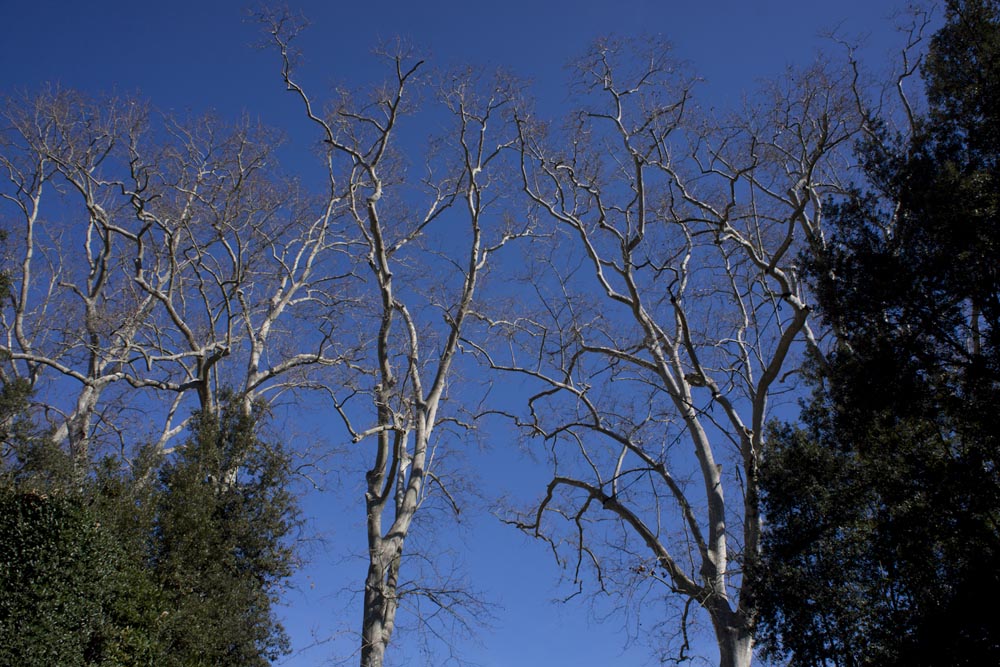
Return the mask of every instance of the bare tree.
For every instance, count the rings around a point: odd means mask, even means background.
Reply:
[[[200,409],[214,411],[220,386],[228,386],[242,397],[245,409],[263,393],[309,384],[307,378],[292,375],[292,371],[340,362],[331,333],[353,272],[342,224],[343,211],[330,204],[304,202],[296,184],[280,180],[267,168],[277,141],[272,133],[245,121],[229,131],[200,119],[192,124],[168,123],[170,146],[149,156],[137,142],[130,145],[129,181],[124,188],[139,226],[138,233],[121,232],[132,243],[136,266],[135,283],[163,309],[166,325],[143,348],[146,366],[161,365],[167,372],[155,378],[138,378],[134,383],[176,393],[196,392]]]
[[[750,664],[752,653],[752,594],[741,576],[743,563],[757,551],[761,520],[755,485],[770,401],[785,388],[803,344],[812,340],[808,300],[795,271],[798,251],[822,242],[823,198],[839,191],[844,157],[863,122],[856,103],[853,70],[834,71],[818,65],[775,83],[741,114],[719,120],[698,117],[692,99],[693,82],[658,43],[635,49],[604,41],[579,63],[581,108],[573,113],[563,131],[548,130],[522,106],[517,114],[523,188],[552,230],[551,243],[541,246],[527,280],[537,298],[533,316],[523,298],[516,312],[490,318],[497,343],[477,345],[494,369],[520,374],[537,387],[524,412],[511,415],[527,432],[547,442],[555,471],[539,504],[514,522],[524,531],[547,541],[578,583],[588,567],[602,589],[641,597],[661,593],[681,602],[680,658],[689,650],[687,626],[692,605],[708,612],[724,667]]]
[[[337,411],[354,443],[366,443],[365,504],[368,566],[364,585],[360,640],[361,667],[381,667],[397,624],[397,613],[406,599],[420,598],[451,617],[464,613],[463,605],[478,603],[462,589],[420,580],[404,581],[405,545],[419,510],[434,491],[460,513],[458,502],[438,475],[437,460],[448,441],[440,434],[444,423],[463,425],[448,393],[455,376],[461,337],[491,256],[511,239],[524,233],[502,218],[504,190],[497,185],[506,149],[515,144],[516,135],[501,84],[464,71],[443,77],[438,90],[430,89],[424,62],[411,57],[399,44],[378,53],[389,66],[388,81],[356,96],[344,91],[321,112],[294,76],[291,43],[301,27],[286,16],[270,15],[262,19],[281,55],[284,83],[301,101],[307,118],[319,129],[325,151],[330,207],[344,207],[356,226],[360,263],[367,267],[366,293],[350,317],[357,328],[358,352],[345,377],[331,384],[331,392]],[[435,103],[421,113],[445,126],[445,135],[424,154],[426,172],[419,181],[408,177],[407,141],[400,124],[418,108],[410,101],[429,90]],[[435,554],[424,555],[433,564]]]
[[[125,366],[130,362],[155,304],[132,287],[125,258],[118,251],[114,227],[121,203],[98,174],[113,161],[120,137],[144,124],[144,110],[119,104],[99,105],[67,92],[56,92],[31,100],[10,101],[4,110],[9,129],[5,133],[2,160],[7,185],[2,194],[13,213],[8,249],[17,264],[10,272],[13,288],[4,310],[4,381],[23,376],[37,392],[44,382],[53,382],[52,401],[44,405],[57,441],[66,441],[80,470],[87,459],[96,419],[106,426],[115,421],[99,410],[103,393],[126,378]],[[79,204],[77,209],[60,208],[71,198]],[[75,390],[66,391],[66,384],[75,385]]]
[[[13,287],[2,314],[2,379],[25,378],[51,426],[54,441],[68,445],[79,475],[87,472],[94,442],[111,436],[122,448],[151,439],[163,448],[185,426],[192,394],[199,409],[215,410],[217,393],[226,385],[245,398],[247,408],[262,392],[305,381],[293,371],[334,363],[329,325],[349,263],[340,260],[344,243],[336,228],[338,211],[309,205],[271,166],[274,135],[246,120],[229,128],[211,118],[185,123],[151,114],[143,104],[131,99],[90,100],[73,92],[54,90],[36,96],[6,100],[2,151],[4,217],[10,221],[5,260]],[[300,325],[309,318],[322,324],[310,330]]]

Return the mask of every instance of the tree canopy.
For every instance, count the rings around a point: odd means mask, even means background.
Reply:
[[[276,595],[295,563],[292,539],[299,520],[288,477],[288,460],[282,447],[260,441],[255,430],[260,415],[243,413],[241,401],[230,399],[220,416],[198,414],[191,439],[167,460],[152,451],[126,472],[118,461],[104,459],[79,487],[70,457],[39,434],[27,442],[23,436],[6,462],[0,496],[0,584],[5,592],[0,607],[0,665],[174,665],[186,667],[217,665],[265,665],[288,650],[288,639],[273,610]]]
[[[1000,591],[996,562],[1000,554],[1000,492],[997,401],[1000,396],[1000,223],[998,158],[1000,154],[1000,4],[987,0],[949,1],[945,25],[933,36],[922,72],[930,108],[905,142],[880,131],[860,147],[869,186],[837,206],[831,244],[807,260],[819,307],[837,337],[833,353],[813,364],[815,393],[800,426],[774,426],[761,478],[768,523],[757,575],[760,634],[770,653],[788,654],[795,665],[923,665],[994,664],[1000,657],[1000,635],[994,622],[983,614]]]

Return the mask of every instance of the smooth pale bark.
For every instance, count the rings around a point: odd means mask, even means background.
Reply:
[[[160,116],[152,120],[142,100],[92,100],[71,91],[58,90],[5,102],[0,112],[7,124],[0,152],[0,212],[14,222],[3,245],[20,254],[19,269],[10,273],[11,291],[0,312],[0,376],[27,380],[53,441],[70,452],[78,479],[88,474],[93,456],[110,443],[129,457],[126,445],[152,440],[166,453],[171,440],[184,431],[195,400],[202,411],[216,412],[222,382],[243,396],[246,409],[281,382],[284,387],[308,385],[307,366],[333,365],[329,328],[318,334],[291,329],[333,309],[341,280],[331,276],[341,243],[333,211],[306,208],[272,168],[272,133],[247,120],[228,126],[209,119],[187,123]],[[162,418],[159,432],[146,430]]]
[[[350,245],[358,266],[365,267],[364,288],[370,290],[357,300],[372,324],[343,383],[348,397],[334,404],[354,442],[371,448],[365,483],[366,538],[369,563],[365,579],[361,627],[360,666],[381,667],[396,626],[405,543],[417,511],[426,498],[431,480],[457,511],[457,505],[432,469],[432,442],[448,385],[453,382],[452,369],[482,271],[490,254],[525,232],[484,228],[483,210],[505,196],[495,190],[485,194],[496,177],[494,163],[513,142],[514,129],[497,110],[506,105],[499,82],[481,82],[474,76],[454,76],[438,94],[437,101],[456,121],[448,142],[453,150],[440,165],[432,154],[436,182],[424,181],[429,195],[420,215],[399,217],[399,188],[412,186],[393,160],[383,158],[401,150],[395,132],[423,64],[400,52],[384,54],[390,69],[390,82],[379,90],[376,103],[355,108],[351,100],[335,101],[336,113],[319,116],[306,92],[293,77],[290,45],[301,26],[284,14],[261,17],[281,56],[285,88],[300,98],[306,117],[321,131],[327,151],[331,205],[354,223],[357,238]],[[435,268],[423,266],[424,274],[415,273],[406,251],[446,211],[465,228],[455,230],[443,251],[442,274],[426,280]],[[407,590],[434,591],[419,580],[419,572],[406,571]],[[453,604],[428,595],[444,614],[458,614]],[[370,423],[356,429],[351,414],[363,414]],[[444,450],[438,438],[433,443],[439,454]]]
[[[713,626],[720,655],[719,662],[720,667],[749,667],[752,661],[753,653],[753,637],[746,615],[741,612],[732,611],[727,600],[717,599],[708,605],[708,610],[713,622]]]
[[[725,628],[716,634],[720,655],[719,667],[751,667],[753,640],[749,631],[745,628]]]
[[[362,626],[361,667],[379,667],[383,665],[386,650],[392,638],[398,604],[396,593],[400,560],[399,554],[394,557],[385,549],[386,545],[383,541],[379,553],[370,560],[365,586]]]
[[[535,120],[532,108],[518,109],[522,188],[551,225],[565,232],[539,263],[554,269],[536,280],[537,306],[528,314],[526,304],[492,319],[502,344],[478,349],[494,369],[516,373],[538,386],[528,400],[528,413],[512,419],[551,450],[553,476],[536,510],[515,522],[523,530],[545,540],[578,577],[582,567],[591,566],[602,589],[615,579],[602,570],[614,570],[623,586],[663,587],[706,611],[713,623],[722,667],[749,666],[753,656],[752,620],[745,610],[753,598],[740,571],[759,549],[761,518],[756,482],[771,398],[794,373],[801,350],[816,343],[809,324],[810,305],[798,274],[798,253],[821,245],[824,199],[841,191],[834,159],[845,153],[864,122],[852,68],[837,71],[818,66],[776,84],[741,118],[692,117],[693,82],[671,63],[662,44],[645,51],[602,41],[580,63],[582,97],[571,115],[578,122],[560,136]],[[595,526],[614,526],[628,554],[614,553],[615,542]]]

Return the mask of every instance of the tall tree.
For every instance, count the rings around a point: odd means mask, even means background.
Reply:
[[[354,225],[352,250],[363,285],[355,305],[343,315],[358,326],[353,335],[359,341],[351,359],[328,384],[334,406],[354,443],[364,443],[364,498],[367,568],[364,584],[359,650],[361,667],[381,667],[398,625],[398,613],[407,603],[417,607],[421,598],[434,608],[428,617],[453,619],[462,627],[482,616],[483,606],[464,586],[449,582],[439,586],[431,572],[438,553],[410,559],[418,516],[427,503],[438,499],[457,519],[460,509],[439,463],[471,428],[461,413],[468,404],[452,393],[458,381],[461,345],[480,286],[497,251],[528,230],[505,215],[505,150],[516,141],[503,82],[468,70],[436,75],[398,43],[378,52],[387,66],[386,82],[355,94],[343,91],[321,111],[299,80],[293,43],[302,25],[284,13],[262,16],[263,26],[281,56],[283,83],[298,99],[322,141],[328,208],[339,211]],[[409,117],[421,111],[447,128],[423,153],[414,151],[406,133]],[[423,174],[415,179],[407,162],[423,163]],[[418,109],[416,102],[425,93],[430,99],[429,109]],[[447,432],[448,425],[459,428],[459,437]],[[421,569],[421,559],[433,565]]]
[[[533,388],[527,411],[513,415],[516,422],[550,448],[553,473],[539,504],[516,521],[524,531],[547,540],[578,584],[589,567],[601,588],[640,602],[634,612],[645,616],[650,608],[675,608],[679,624],[645,621],[671,634],[647,637],[664,659],[684,659],[690,650],[688,623],[704,611],[713,629],[723,667],[748,666],[753,650],[751,591],[742,574],[745,560],[757,550],[760,522],[756,480],[769,406],[811,336],[808,296],[801,286],[796,258],[799,248],[823,245],[824,197],[840,189],[840,162],[861,124],[852,71],[815,64],[766,87],[751,106],[723,118],[696,109],[695,82],[660,43],[627,44],[601,41],[579,64],[579,104],[562,128],[545,125],[525,106],[518,113],[522,185],[549,233],[525,278],[529,283],[509,312],[494,317],[494,335],[480,349],[494,368],[518,374]]]
[[[816,365],[816,391],[801,428],[783,427],[774,430],[762,476],[769,527],[764,536],[758,587],[762,634],[771,653],[789,654],[794,665],[920,665],[993,664],[1000,658],[1000,632],[982,612],[1000,592],[995,563],[1000,554],[1000,441],[996,402],[1000,397],[1000,161],[1000,5],[994,0],[953,0],[947,3],[946,24],[932,37],[923,70],[930,110],[908,141],[871,140],[863,150],[870,191],[859,192],[836,208],[834,241],[810,262],[819,305],[838,338],[833,355]]]
[[[70,566],[86,569],[110,525],[118,532],[124,555],[96,560],[122,563],[126,590],[112,598],[125,623],[148,634],[122,643],[125,665],[156,654],[155,664],[175,661],[247,664],[264,661],[284,648],[284,637],[272,616],[270,599],[292,564],[286,540],[291,507],[281,455],[256,443],[256,418],[260,400],[308,385],[308,372],[335,362],[333,331],[341,286],[350,280],[351,267],[341,262],[343,246],[336,207],[318,206],[274,168],[275,134],[245,118],[228,125],[214,118],[180,119],[152,112],[140,99],[90,98],[77,92],[52,88],[3,100],[0,136],[0,212],[5,224],[0,289],[0,378],[4,384],[0,428],[4,478],[16,496],[40,484],[51,497],[41,508],[88,539]],[[213,492],[195,484],[191,459],[215,441],[226,470],[212,470]],[[194,506],[172,492],[180,483],[203,502]],[[176,446],[194,414],[197,431],[189,444]],[[235,386],[239,405],[229,405],[222,394],[225,386]],[[193,533],[185,543],[176,525],[190,525]],[[211,582],[191,577],[203,568]],[[187,630],[177,623],[178,616],[193,623]],[[167,477],[155,484],[162,463]],[[106,528],[87,538],[95,524]],[[19,532],[24,523],[4,527]]]

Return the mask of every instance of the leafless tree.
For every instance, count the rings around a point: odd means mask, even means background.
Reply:
[[[123,447],[152,439],[163,449],[188,421],[183,409],[215,410],[217,393],[226,385],[245,398],[247,406],[265,391],[301,381],[292,371],[334,362],[328,326],[349,263],[340,260],[344,243],[336,230],[338,211],[311,206],[270,166],[275,137],[247,120],[230,127],[210,118],[185,123],[156,115],[133,99],[89,99],[70,91],[52,90],[35,96],[7,99],[3,112],[5,123],[0,158],[4,176],[5,262],[13,287],[2,312],[2,372],[4,381],[25,378],[50,425],[53,441],[67,445],[80,475],[87,471],[94,442],[111,435]],[[311,330],[293,327],[292,318],[328,323]]]
[[[386,83],[359,94],[345,92],[320,111],[294,76],[291,43],[301,26],[283,15],[268,15],[263,22],[282,56],[282,73],[287,89],[298,97],[309,120],[317,127],[324,145],[330,207],[344,207],[355,225],[368,292],[350,318],[357,328],[358,354],[347,375],[331,385],[335,407],[354,443],[366,443],[365,503],[368,565],[364,585],[360,640],[361,667],[381,667],[394,632],[401,603],[421,599],[448,615],[463,614],[462,605],[476,602],[460,589],[404,579],[405,545],[424,502],[434,494],[444,498],[458,515],[461,508],[437,473],[436,461],[448,441],[441,437],[442,424],[462,425],[448,393],[455,376],[461,337],[490,258],[510,240],[525,233],[503,218],[502,162],[517,138],[501,83],[466,72],[424,78],[425,62],[413,58],[398,44],[379,53],[390,69]],[[421,113],[444,128],[444,134],[422,157],[426,171],[419,181],[409,176],[412,166],[403,127],[408,114],[417,113],[418,93],[434,99]]]
[[[161,365],[168,372],[154,378],[138,378],[134,383],[182,395],[190,389],[197,393],[200,409],[214,411],[220,386],[228,386],[242,397],[246,409],[265,392],[275,392],[309,382],[292,372],[304,367],[327,366],[342,361],[331,336],[333,323],[347,297],[345,286],[353,272],[340,209],[328,203],[313,204],[303,199],[296,184],[281,181],[267,168],[277,141],[273,134],[246,121],[229,131],[200,120],[186,124],[170,122],[166,128],[172,140],[166,150],[146,156],[141,145],[131,143],[129,181],[125,190],[134,216],[141,226],[138,233],[121,232],[132,243],[136,272],[133,282],[162,308],[167,323],[143,348],[145,365]]]
[[[789,386],[801,349],[812,340],[809,303],[798,276],[795,259],[802,249],[822,244],[824,198],[839,191],[852,139],[862,128],[852,69],[837,70],[818,64],[774,83],[740,113],[720,119],[694,109],[694,83],[658,43],[627,47],[606,40],[579,63],[579,107],[561,131],[544,127],[524,105],[517,112],[523,188],[552,232],[549,244],[541,244],[527,280],[536,299],[533,311],[524,298],[508,316],[489,316],[495,336],[477,347],[493,368],[521,375],[537,387],[524,412],[510,415],[529,433],[547,443],[555,471],[538,505],[515,520],[520,529],[547,541],[578,583],[588,567],[603,589],[641,597],[659,591],[682,604],[681,657],[688,649],[687,623],[692,606],[705,610],[713,626],[722,667],[749,665],[752,655],[752,596],[741,576],[743,564],[757,549],[761,521],[756,483],[770,401]]]
[[[7,243],[17,266],[10,271],[13,287],[4,311],[4,380],[23,376],[36,391],[43,382],[52,382],[54,400],[44,405],[58,441],[67,441],[75,461],[86,461],[95,421],[112,422],[100,412],[101,397],[109,388],[125,379],[125,368],[133,354],[155,304],[132,287],[127,275],[126,258],[116,251],[114,225],[121,208],[114,192],[98,175],[114,158],[120,137],[143,123],[144,110],[115,104],[103,107],[66,92],[58,92],[31,100],[10,101],[4,110],[9,129],[5,132],[2,158],[7,185],[2,194],[13,210]],[[73,199],[80,206],[75,210],[60,209],[58,202]],[[77,387],[67,392],[63,378]]]

